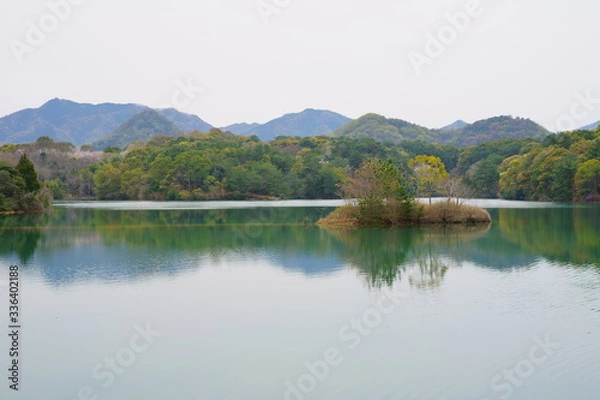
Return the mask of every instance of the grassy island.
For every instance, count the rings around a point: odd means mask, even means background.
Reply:
[[[428,204],[423,204],[416,202],[414,212],[408,215],[397,213],[397,208],[383,206],[378,218],[365,218],[361,212],[361,207],[357,204],[347,204],[333,211],[332,213],[318,221],[318,225],[326,227],[348,227],[371,226],[384,226],[430,224],[490,223],[492,218],[487,211],[481,208],[458,203],[451,200]]]
[[[398,167],[393,164],[391,160],[385,161],[374,159],[364,163],[356,173],[342,189],[346,198],[350,199],[347,204],[337,209],[326,217],[318,221],[318,225],[328,227],[391,226],[427,224],[491,223],[491,216],[486,210],[461,203],[458,199],[449,198],[443,201],[424,204],[417,201],[409,188],[410,182]]]

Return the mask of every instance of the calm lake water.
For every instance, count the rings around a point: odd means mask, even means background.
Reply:
[[[59,203],[46,216],[0,217],[0,333],[8,329],[8,266],[18,264],[21,269],[21,380],[18,394],[8,389],[9,341],[5,333],[0,337],[1,399],[108,399],[249,400],[286,399],[394,400],[599,399],[600,391],[600,206],[488,201],[477,202],[488,208],[495,222],[488,226],[339,230],[320,229],[312,224],[340,203],[303,201],[299,202],[130,203]]]

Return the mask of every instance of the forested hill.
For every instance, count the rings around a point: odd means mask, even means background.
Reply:
[[[478,121],[472,124],[455,124],[452,128],[463,126],[458,129],[452,129],[448,127],[438,130],[431,129],[398,119],[391,119],[375,114],[368,114],[349,123],[332,134],[337,137],[344,136],[354,138],[361,138],[365,137],[372,138],[378,141],[397,143],[407,139],[418,140],[439,144],[448,144],[460,147],[464,147],[495,140],[517,138],[542,138],[550,133],[543,127],[528,119],[505,116],[500,116]]]
[[[96,150],[102,150],[108,147],[118,147],[123,148],[136,141],[141,141],[145,142],[155,135],[160,134],[173,137],[183,133],[175,124],[155,110],[150,109],[146,109],[125,122],[109,135],[92,143],[92,148]]]
[[[371,138],[381,142],[385,142],[398,143],[406,139],[422,140],[428,142],[435,142],[438,135],[436,131],[398,119],[390,119],[378,114],[370,113],[350,122],[333,133],[332,136],[336,137],[363,138]]]
[[[473,124],[469,124],[458,130],[440,132],[440,143],[449,144],[461,147],[469,146],[485,142],[506,139],[533,138],[542,138],[551,133],[538,124],[529,119],[521,118],[516,118],[509,116],[500,116],[474,122]]]

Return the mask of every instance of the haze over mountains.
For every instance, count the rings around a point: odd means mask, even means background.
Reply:
[[[48,136],[56,141],[72,143],[76,145],[89,144],[99,150],[109,146],[123,147],[134,141],[146,141],[156,134],[175,136],[182,135],[192,131],[208,132],[213,126],[196,115],[187,114],[171,108],[155,110],[142,105],[105,103],[96,105],[80,103],[62,99],[53,99],[38,108],[21,110],[0,119],[0,143],[31,143],[41,136]],[[369,137],[379,141],[398,142],[409,139],[462,147],[493,140],[509,138],[542,137],[550,133],[543,127],[528,119],[505,116],[494,117],[469,124],[460,120],[439,129],[432,129],[399,119],[389,118],[376,114],[367,114],[355,120],[328,110],[307,109],[301,112],[288,114],[263,124],[253,123],[239,123],[220,128],[238,135],[250,136],[255,135],[264,141],[269,141],[278,136],[296,136],[305,137],[321,135],[345,136],[355,138]],[[599,121],[581,129],[592,129],[600,125]]]
[[[589,125],[585,126],[579,129],[586,130],[593,130],[600,126],[600,121],[597,121]]]

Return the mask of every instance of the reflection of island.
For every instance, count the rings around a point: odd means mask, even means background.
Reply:
[[[373,287],[391,284],[399,279],[404,279],[414,287],[433,288],[441,283],[449,267],[467,262],[473,263],[483,268],[508,269],[531,266],[541,257],[574,265],[600,264],[599,233],[600,212],[598,208],[530,209],[491,210],[495,223],[485,226],[433,226],[406,228],[367,228],[355,230],[324,230],[313,224],[325,211],[316,208],[290,209],[276,209],[124,211],[81,209],[55,209],[47,216],[22,216],[0,217],[0,257],[39,271],[49,282],[58,285],[90,280],[101,280],[117,282],[141,279],[154,275],[175,274],[202,266],[201,258],[217,260],[229,258],[251,262],[261,260],[307,276],[330,274],[342,268],[352,267]]]
[[[463,242],[482,236],[489,230],[490,224],[427,226],[408,228],[373,228],[351,229],[333,229],[328,231],[343,244],[343,249],[342,259],[358,270],[364,275],[371,286],[378,287],[385,285],[391,285],[397,280],[401,279],[403,274],[407,274],[412,285],[423,288],[438,286],[443,278],[448,267],[448,257],[442,255],[456,248]]]

